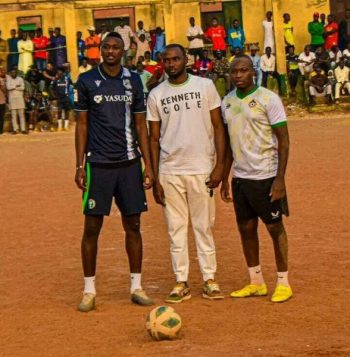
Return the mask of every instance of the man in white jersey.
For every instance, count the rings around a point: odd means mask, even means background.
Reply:
[[[163,205],[170,239],[170,250],[173,268],[176,278],[176,285],[168,296],[165,301],[171,303],[179,303],[192,297],[188,283],[189,266],[188,247],[188,225],[190,216],[195,238],[199,263],[204,282],[203,297],[210,299],[223,299],[219,286],[215,281],[216,265],[215,245],[211,229],[214,223],[215,213],[215,199],[212,192],[219,184],[222,178],[224,168],[225,142],[225,133],[220,111],[220,98],[212,81],[208,79],[192,76],[186,73],[187,58],[183,46],[176,44],[167,45],[163,58],[165,70],[169,78],[150,92],[147,107],[147,117],[150,127],[151,157],[156,176],[153,194],[157,203]]]
[[[222,199],[227,202],[232,202],[228,180],[233,158],[233,168],[232,191],[236,218],[241,237],[244,253],[248,267],[251,283],[240,290],[231,293],[232,298],[242,298],[250,296],[265,296],[268,292],[261,270],[259,260],[258,220],[259,216],[265,224],[273,242],[277,269],[277,286],[270,301],[281,302],[288,300],[292,295],[292,291],[288,281],[288,245],[287,236],[282,221],[282,214],[288,215],[288,207],[286,198],[285,175],[287,165],[289,148],[289,141],[286,116],[282,102],[276,94],[263,87],[257,87],[254,83],[254,77],[255,73],[251,59],[247,56],[243,56],[234,60],[231,66],[231,77],[236,89],[231,92],[222,100],[222,113],[226,124],[231,147],[227,146],[225,165],[225,172],[221,190]]]

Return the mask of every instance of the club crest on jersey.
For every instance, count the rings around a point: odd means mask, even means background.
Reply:
[[[248,103],[250,104],[248,104],[250,108],[252,108],[256,107],[257,103],[254,99],[250,102]]]
[[[101,95],[95,95],[93,99],[94,99],[95,103],[99,104],[100,103],[102,102],[103,98],[103,96]]]
[[[88,208],[91,209],[95,208],[96,204],[95,200],[91,199],[89,199],[88,202]]]
[[[96,80],[95,83],[97,87],[99,87],[102,81],[100,80]]]

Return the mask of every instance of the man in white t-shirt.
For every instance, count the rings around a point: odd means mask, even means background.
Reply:
[[[189,42],[189,54],[193,56],[194,58],[194,62],[196,62],[197,58],[197,57],[201,57],[202,52],[204,45],[203,39],[204,35],[204,33],[201,27],[195,25],[195,21],[194,17],[190,17],[189,22],[190,22],[190,26],[187,31],[187,38]]]
[[[299,56],[299,62],[298,64],[300,72],[302,76],[308,76],[313,70],[313,65],[316,59],[315,53],[311,52],[311,48],[308,44],[304,49],[304,53],[303,51]]]
[[[233,166],[232,192],[237,224],[240,232],[244,253],[248,267],[250,278],[250,284],[241,289],[231,293],[232,298],[242,298],[252,296],[265,296],[268,292],[261,270],[259,259],[258,219],[262,218],[273,241],[277,270],[277,285],[271,300],[275,302],[283,302],[292,297],[292,290],[288,281],[288,242],[282,219],[283,214],[288,215],[288,207],[286,198],[285,175],[288,159],[289,143],[286,114],[280,98],[274,93],[263,87],[257,87],[254,83],[254,77],[255,73],[251,59],[247,56],[243,56],[234,60],[231,66],[231,78],[236,88],[223,99],[222,106],[222,113],[227,126],[227,131],[230,141],[231,147],[227,146],[224,178],[221,189],[222,199],[226,202],[231,202],[228,179],[232,162]]]
[[[220,98],[212,81],[208,79],[189,75],[186,71],[187,60],[184,48],[176,43],[167,46],[163,56],[165,71],[169,77],[150,92],[147,105],[147,118],[150,129],[150,141],[152,162],[155,173],[154,197],[157,203],[163,205],[170,239],[170,249],[173,268],[176,278],[176,285],[166,299],[167,303],[178,303],[191,297],[188,281],[189,268],[188,245],[188,225],[190,216],[196,242],[198,259],[204,282],[203,297],[210,299],[223,299],[219,286],[215,281],[216,265],[215,245],[211,229],[215,218],[215,200],[213,192],[222,179],[225,147],[225,133],[220,111]]]
[[[261,56],[260,62],[260,66],[262,73],[262,86],[266,88],[267,88],[268,84],[268,77],[271,76],[277,80],[278,86],[279,94],[282,95],[281,84],[281,79],[279,74],[276,70],[276,59],[274,55],[273,56],[271,47],[266,47],[265,52],[265,54]]]
[[[124,42],[124,50],[126,54],[129,49],[130,49],[131,42],[132,38],[133,40],[134,34],[131,28],[131,27],[125,24],[125,21],[122,17],[120,24],[120,25],[115,27],[114,31],[120,34]]]

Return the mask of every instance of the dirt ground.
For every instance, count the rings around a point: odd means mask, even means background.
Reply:
[[[267,297],[242,300],[233,300],[228,297],[229,293],[247,283],[247,274],[231,205],[226,205],[217,198],[217,220],[215,230],[218,266],[217,279],[227,296],[224,301],[210,302],[201,298],[201,280],[193,243],[191,238],[191,269],[190,282],[193,298],[175,307],[183,319],[182,339],[175,341],[153,342],[144,328],[145,317],[151,309],[131,305],[129,298],[129,278],[120,217],[115,207],[105,223],[100,242],[97,278],[97,310],[86,315],[75,311],[82,289],[82,272],[80,258],[80,242],[83,220],[79,190],[75,188],[73,177],[75,169],[73,131],[66,133],[34,133],[28,137],[4,135],[0,138],[0,273],[0,356],[25,356],[346,356],[350,356],[349,309],[350,230],[349,226],[350,196],[350,114],[330,118],[296,118],[290,121],[291,151],[287,182],[291,214],[286,223],[290,244],[290,279],[295,295],[287,304],[272,304]],[[170,262],[167,236],[161,210],[149,195],[150,211],[143,216],[142,227],[144,238],[144,286],[159,306],[174,283]],[[275,269],[271,242],[261,225],[261,265],[271,293],[275,282]]]

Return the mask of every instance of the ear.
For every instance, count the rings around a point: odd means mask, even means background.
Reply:
[[[185,56],[185,63],[187,66],[188,62],[188,56]]]

